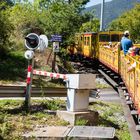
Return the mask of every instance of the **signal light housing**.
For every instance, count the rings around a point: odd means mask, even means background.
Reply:
[[[40,38],[37,34],[33,33],[31,33],[29,34],[25,37],[25,47],[30,50],[36,50],[40,45],[40,41],[41,43]]]

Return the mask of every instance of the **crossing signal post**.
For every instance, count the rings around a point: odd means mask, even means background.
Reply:
[[[41,50],[39,51],[44,51],[44,50],[48,45],[48,38],[44,35],[42,35],[38,36],[38,35],[34,33],[32,33],[28,34],[25,38],[25,46],[28,50],[25,53],[25,57],[28,61],[28,67],[26,83],[27,84],[26,87],[25,103],[25,106],[28,112],[30,109],[31,100],[31,96],[32,80],[33,75],[34,59],[34,51],[37,49]]]

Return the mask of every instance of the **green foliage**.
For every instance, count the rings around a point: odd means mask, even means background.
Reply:
[[[80,32],[98,32],[99,30],[100,25],[99,20],[95,18],[96,19],[93,19],[90,21],[82,24],[81,29],[80,27]]]
[[[55,110],[60,109],[60,100],[56,100],[52,99],[54,100],[48,100],[47,103],[44,99],[44,103],[43,101],[42,105],[43,106],[48,109],[51,110]]]
[[[43,32],[42,30],[44,30],[40,27],[39,18],[39,14],[40,14],[38,10],[37,12],[37,8],[32,6],[32,5],[28,3],[20,4],[21,3],[17,4],[8,11],[10,14],[9,19],[13,25],[14,26],[14,30],[12,34],[11,39],[14,43],[13,48],[13,50],[23,50],[24,48],[24,38],[28,33],[32,32],[39,33],[39,34]]]
[[[104,29],[106,29],[111,22],[117,18],[122,14],[127,11],[131,10],[131,9],[135,7],[133,6],[137,3],[140,3],[140,0],[113,0],[105,3],[104,18]],[[88,7],[84,10],[86,11],[84,12],[91,11],[94,9],[95,10],[94,15],[96,15],[97,18],[100,19],[100,12],[101,12],[100,8],[100,4],[96,5],[90,7]]]
[[[46,110],[49,103],[51,104],[52,102],[47,100],[41,101],[43,100],[38,101],[40,100],[33,101],[35,100],[32,101],[31,109],[31,113],[25,113],[22,108],[23,102],[22,100],[0,100],[0,140],[22,140],[22,134],[28,131],[30,131],[34,129],[34,126],[41,125],[47,125],[45,126],[54,125],[59,125],[64,126],[69,124],[66,121],[62,120],[53,114],[50,114],[45,111],[45,108]],[[59,105],[64,102],[59,100],[60,101],[55,100],[57,101],[53,101],[53,103]],[[43,101],[43,105],[42,103]],[[52,104],[51,106],[53,106]]]
[[[27,62],[25,58],[23,57],[24,55],[23,53],[13,52],[15,53],[10,53],[3,57],[1,55],[0,62],[1,62],[0,65],[0,78],[1,80],[10,81],[8,80],[15,81],[15,80],[22,81],[24,78],[25,80],[25,70],[27,66]]]
[[[109,28],[111,30],[120,30],[122,31],[129,30],[131,34],[131,37],[135,43],[140,43],[140,21],[139,23],[140,15],[139,11],[140,9],[140,4],[136,4],[136,5],[132,10],[128,11],[121,16],[117,19],[112,22]]]
[[[115,136],[120,140],[130,140],[131,138],[130,134],[128,130],[128,126],[126,121],[124,117],[123,110],[120,104],[116,103],[117,104],[113,103],[97,102],[92,102],[94,103],[90,105],[90,109],[95,109],[93,110],[98,111],[99,115],[99,119],[98,124],[100,126],[110,127],[114,127],[116,132]]]
[[[9,38],[11,34],[12,26],[8,18],[9,17],[9,13],[6,11],[10,8],[4,3],[0,3],[0,56],[1,56],[5,55],[5,53],[7,49],[10,44],[10,42]]]
[[[82,12],[86,4],[89,0],[80,0],[82,1],[76,0],[67,1],[65,0],[36,0],[32,3],[31,4],[29,0],[24,0],[24,3],[21,3],[20,0],[15,0],[13,1],[17,3],[15,5],[11,7],[4,10],[0,11],[0,25],[1,27],[0,32],[1,46],[6,46],[6,42],[9,49],[10,47],[10,51],[21,50],[25,49],[24,48],[24,38],[28,33],[33,32],[37,33],[38,34],[45,34],[50,38],[52,34],[58,34],[62,35],[63,39],[63,43],[62,41],[61,46],[65,49],[69,45],[74,43],[74,33],[79,32],[79,28],[83,25],[82,24],[90,20],[92,15],[88,13],[84,14]],[[92,27],[94,26],[98,26],[98,24],[95,19],[92,22]],[[10,44],[8,43],[9,39],[12,43]]]
[[[65,46],[73,42],[73,38],[76,31],[77,32],[82,24],[83,23],[89,20],[89,15],[87,14],[85,15],[80,13],[83,10],[84,6],[89,0],[84,0],[78,1],[80,0],[71,1],[71,3],[70,4],[64,0],[52,0],[48,1],[42,0],[35,0],[33,4],[27,3],[29,2],[16,4],[13,8],[9,10],[10,16],[9,18],[12,23],[14,26],[14,31],[12,35],[12,40],[16,43],[16,47],[14,48],[23,48],[23,44],[20,42],[23,42],[23,39],[26,34],[30,32],[44,33],[50,37],[51,34],[61,34],[63,37],[63,41],[62,45]]]
[[[87,124],[88,122],[89,121],[81,118],[78,119],[76,119],[75,125],[82,126]]]

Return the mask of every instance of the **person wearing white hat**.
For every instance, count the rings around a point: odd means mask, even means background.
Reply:
[[[130,49],[133,45],[132,41],[128,38],[129,36],[129,31],[125,31],[124,34],[123,38],[122,36],[121,44],[124,54],[126,55],[129,49],[129,47]]]

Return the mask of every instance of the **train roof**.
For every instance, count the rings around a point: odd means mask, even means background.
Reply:
[[[86,32],[83,34],[94,34],[98,32],[96,32]]]
[[[123,32],[121,31],[100,31],[99,34],[123,34]]]
[[[78,33],[75,34],[79,35],[86,35],[99,34],[123,34],[123,32],[121,31],[102,31],[98,32],[88,32]]]
[[[97,34],[97,32],[84,32],[82,33],[75,33],[78,34]]]

